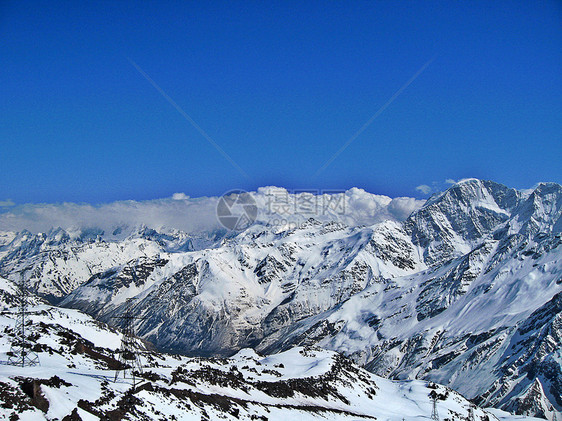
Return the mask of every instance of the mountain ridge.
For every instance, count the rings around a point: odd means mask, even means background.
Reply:
[[[78,311],[47,305],[33,298],[34,304],[29,307],[30,332],[41,366],[27,367],[0,365],[0,417],[7,419],[36,420],[162,419],[171,420],[270,420],[287,419],[343,421],[406,417],[410,420],[426,419],[432,408],[431,395],[437,395],[439,412],[452,421],[463,421],[470,411],[479,418],[497,421],[533,420],[527,417],[516,417],[504,412],[478,407],[452,390],[437,384],[420,381],[398,382],[380,378],[357,366],[340,354],[318,348],[296,347],[287,352],[264,356],[246,348],[227,359],[189,358],[146,350],[140,341],[132,340],[139,349],[143,372],[136,374],[136,380],[123,373],[118,350],[122,334]],[[0,315],[0,360],[5,362],[14,334],[15,310],[3,310]],[[0,278],[0,283],[14,291],[9,281]],[[11,305],[0,297],[0,306]]]

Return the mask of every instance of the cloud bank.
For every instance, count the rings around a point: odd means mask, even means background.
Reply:
[[[5,207],[10,207],[15,206],[15,203],[10,199],[5,199],[7,200],[0,201],[0,208]]]
[[[143,201],[120,201],[99,205],[69,203],[47,204],[26,204],[0,209],[0,231],[8,231],[17,232],[27,230],[33,233],[46,232],[59,227],[68,231],[97,228],[108,234],[118,231],[127,232],[126,228],[137,228],[143,226],[162,231],[179,230],[190,233],[202,233],[222,228],[216,216],[216,208],[219,197],[191,198],[183,193],[175,193],[171,198]],[[273,218],[285,218],[290,221],[313,217],[320,220],[338,220],[349,225],[369,225],[385,220],[403,220],[412,212],[420,208],[425,201],[406,197],[393,198],[372,194],[356,187],[341,193],[313,195],[313,199],[318,205],[313,212],[303,213],[295,204],[311,198],[310,194],[293,194],[285,189],[274,187],[265,187],[251,193],[259,209],[257,221],[266,224]],[[287,200],[289,205],[280,209],[284,212],[271,208],[272,201]],[[327,203],[331,205],[345,203],[344,209],[325,209],[321,207]]]

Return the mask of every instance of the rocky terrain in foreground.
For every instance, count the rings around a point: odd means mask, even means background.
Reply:
[[[196,420],[274,420],[291,419],[314,420],[416,420],[427,419],[432,410],[431,396],[438,396],[437,407],[442,419],[465,420],[470,409],[477,420],[515,420],[531,418],[515,417],[497,410],[482,410],[449,388],[422,381],[393,381],[381,378],[359,367],[342,355],[317,348],[296,347],[283,353],[261,356],[249,349],[242,350],[230,358],[191,358],[148,351],[137,341],[143,367],[133,383],[130,373],[124,378],[118,352],[122,335],[79,311],[38,304],[30,309],[29,339],[40,360],[40,366],[28,367],[0,365],[0,418],[10,420]],[[0,360],[6,362],[14,334],[15,313],[5,309],[0,316]]]

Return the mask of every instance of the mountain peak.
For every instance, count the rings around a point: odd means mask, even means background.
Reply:
[[[430,266],[464,254],[471,250],[484,236],[490,233],[500,224],[508,220],[521,199],[521,193],[516,190],[492,181],[473,179],[466,179],[452,186],[444,192],[433,196],[417,211],[412,214],[405,222],[405,229],[412,237],[414,244],[424,248],[424,261]]]

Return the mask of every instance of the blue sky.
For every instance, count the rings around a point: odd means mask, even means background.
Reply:
[[[542,181],[562,182],[562,3],[555,1],[441,2],[268,2],[119,2],[46,2],[4,1],[0,7],[0,202],[80,202],[99,203],[125,199],[153,199],[183,192],[191,196],[218,195],[232,188],[251,190],[268,184],[289,188],[344,189],[356,186],[381,195],[425,197],[416,187],[423,184],[435,189],[446,187],[445,180],[472,177],[491,179],[520,189]],[[321,167],[401,89],[405,88],[327,168],[318,174]],[[173,106],[172,101],[208,135],[208,140]],[[405,84],[429,61],[428,65],[406,88]],[[154,87],[138,69],[151,78],[162,91]],[[214,141],[235,164],[217,150]]]

